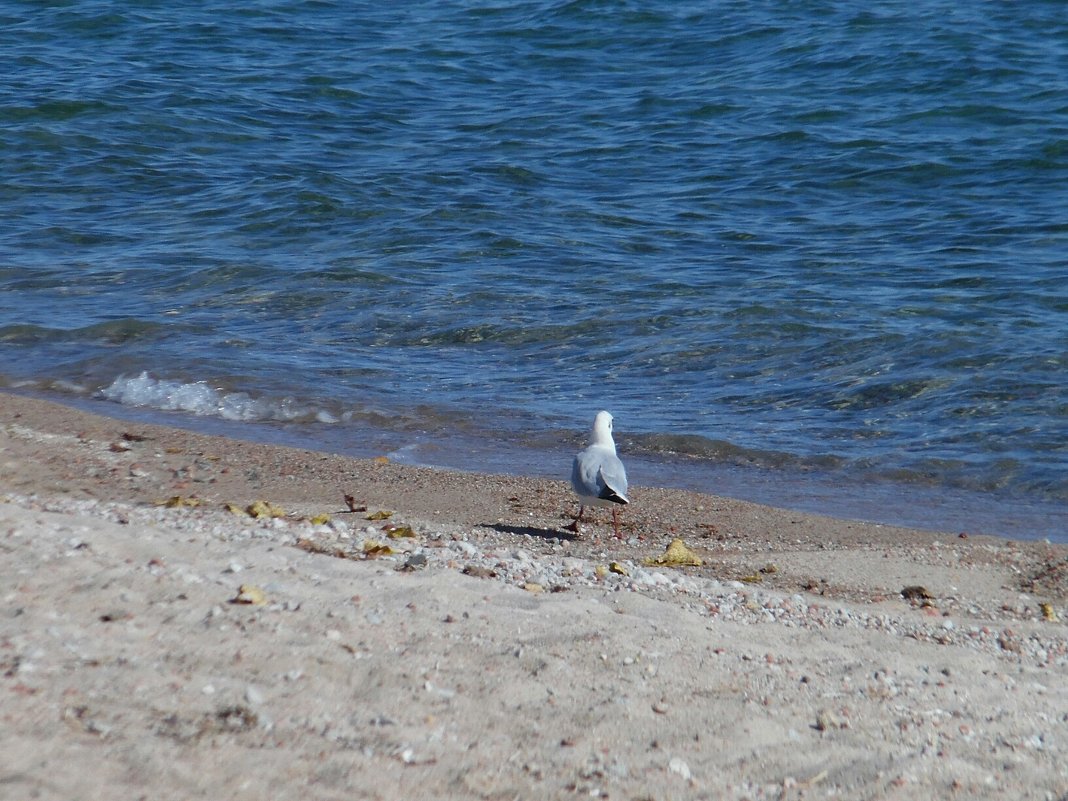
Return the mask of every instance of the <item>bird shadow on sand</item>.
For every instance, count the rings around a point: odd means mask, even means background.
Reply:
[[[578,539],[578,534],[559,528],[543,528],[528,526],[516,526],[496,523],[494,524],[484,524],[484,527],[494,530],[500,533],[516,535],[524,535],[549,540],[558,540],[573,541]]]

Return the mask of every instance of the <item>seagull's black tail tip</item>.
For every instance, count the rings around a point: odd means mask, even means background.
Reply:
[[[600,500],[608,501],[616,504],[625,505],[629,504],[629,500],[624,496],[606,487],[598,496]]]

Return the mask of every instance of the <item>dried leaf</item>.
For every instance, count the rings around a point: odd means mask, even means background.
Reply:
[[[628,569],[623,565],[617,561],[613,561],[608,566],[608,571],[624,576],[630,576]]]
[[[353,554],[339,547],[306,538],[301,538],[294,544],[299,548],[308,552],[332,556],[338,558],[355,558]]]
[[[601,565],[597,565],[595,568],[595,574],[598,579],[602,579],[606,577],[608,573],[608,567]]]
[[[466,575],[481,578],[494,578],[498,575],[494,570],[480,565],[466,565],[462,572]]]
[[[914,601],[915,600],[932,600],[934,597],[926,588],[920,585],[911,585],[903,588],[900,594],[906,600]]]
[[[268,502],[261,500],[257,500],[246,508],[247,514],[256,519],[275,518],[285,517],[285,513],[283,509]]]
[[[849,719],[831,710],[823,709],[818,712],[814,727],[818,731],[824,732],[834,729],[846,729],[850,728]]]
[[[363,545],[363,549],[364,553],[367,558],[375,558],[379,556],[391,555],[397,552],[387,544],[375,542],[376,541],[366,540]]]
[[[1058,618],[1052,604],[1044,601],[1040,606],[1044,620],[1051,622],[1057,622]]]
[[[331,517],[327,514],[323,513],[310,518],[309,522],[314,525],[323,525],[327,524],[331,521]]]
[[[523,589],[533,594],[536,594],[544,592],[544,587],[539,583],[532,582],[528,582],[523,585]]]
[[[760,568],[759,572],[763,574],[768,575],[776,574],[779,571],[776,565],[772,563],[767,563],[764,567]]]
[[[414,538],[417,536],[413,529],[408,525],[400,526],[389,525],[389,526],[384,527],[388,537],[392,539],[407,538]]]
[[[378,456],[373,459],[373,462],[377,464],[389,464],[389,459],[385,456]]]
[[[367,511],[367,506],[362,504],[358,505],[353,495],[348,494],[344,494],[344,500],[349,512],[362,512]]]
[[[388,519],[393,515],[392,511],[380,510],[366,516],[366,519],[372,521],[384,520]]]
[[[227,503],[224,508],[231,513],[237,516],[248,516],[246,510],[234,504]]]
[[[156,505],[168,508],[179,508],[186,507],[193,508],[199,506],[201,503],[200,499],[193,497],[186,498],[182,496],[176,495],[164,500],[157,501]]]
[[[266,593],[260,588],[254,585],[244,584],[239,587],[238,595],[230,602],[235,604],[256,605],[265,605],[267,602]]]
[[[739,581],[750,584],[759,583],[763,582],[763,576],[759,574],[753,574],[741,577]]]
[[[254,711],[243,705],[233,705],[217,711],[211,724],[202,724],[202,729],[206,732],[214,730],[229,732],[235,732],[248,731],[254,729],[260,721]]]
[[[703,562],[697,554],[687,547],[681,538],[675,538],[668,546],[663,554],[658,557],[651,557],[644,559],[647,565],[676,567],[687,566],[700,566]]]

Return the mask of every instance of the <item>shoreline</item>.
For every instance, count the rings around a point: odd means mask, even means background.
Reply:
[[[4,596],[0,638],[2,785],[28,798],[113,797],[148,790],[155,797],[473,798],[910,797],[1048,798],[1068,793],[1068,703],[1059,689],[1068,673],[1068,547],[1064,545],[922,531],[824,517],[687,491],[635,487],[623,516],[624,542],[615,541],[603,509],[578,537],[563,530],[577,506],[564,481],[439,470],[254,443],[89,414],[47,401],[0,392],[0,542]],[[702,559],[700,567],[649,566],[678,537]],[[261,499],[285,514],[256,520],[240,511]]]
[[[1068,544],[1068,509],[1052,502],[949,486],[940,486],[808,469],[802,466],[792,469],[710,462],[682,455],[635,453],[625,448],[624,456],[631,477],[646,485],[729,498],[798,512],[908,529],[990,535],[1030,541],[1050,539]],[[434,440],[421,430],[380,428],[369,422],[321,426],[228,421],[223,418],[119,404],[79,396],[66,398],[53,393],[6,388],[0,392],[53,403],[88,414],[126,421],[128,425],[152,425],[267,445],[294,448],[358,459],[385,455],[399,464],[451,472],[496,474],[549,480],[569,475],[571,454],[584,447],[585,439],[557,432],[534,443],[497,432],[458,430],[436,432]]]

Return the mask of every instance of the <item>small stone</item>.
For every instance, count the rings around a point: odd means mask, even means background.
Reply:
[[[410,572],[426,568],[428,561],[426,554],[422,553],[417,553],[409,556],[405,562],[399,570],[406,572]]]
[[[691,770],[685,761],[678,757],[673,757],[669,762],[669,770],[679,775],[684,781],[690,781],[692,777]]]
[[[247,685],[245,692],[245,700],[251,705],[259,705],[265,702],[266,698],[262,690],[253,685]]]
[[[458,540],[450,542],[449,548],[469,557],[475,557],[478,553],[478,549],[473,544],[463,541]]]

